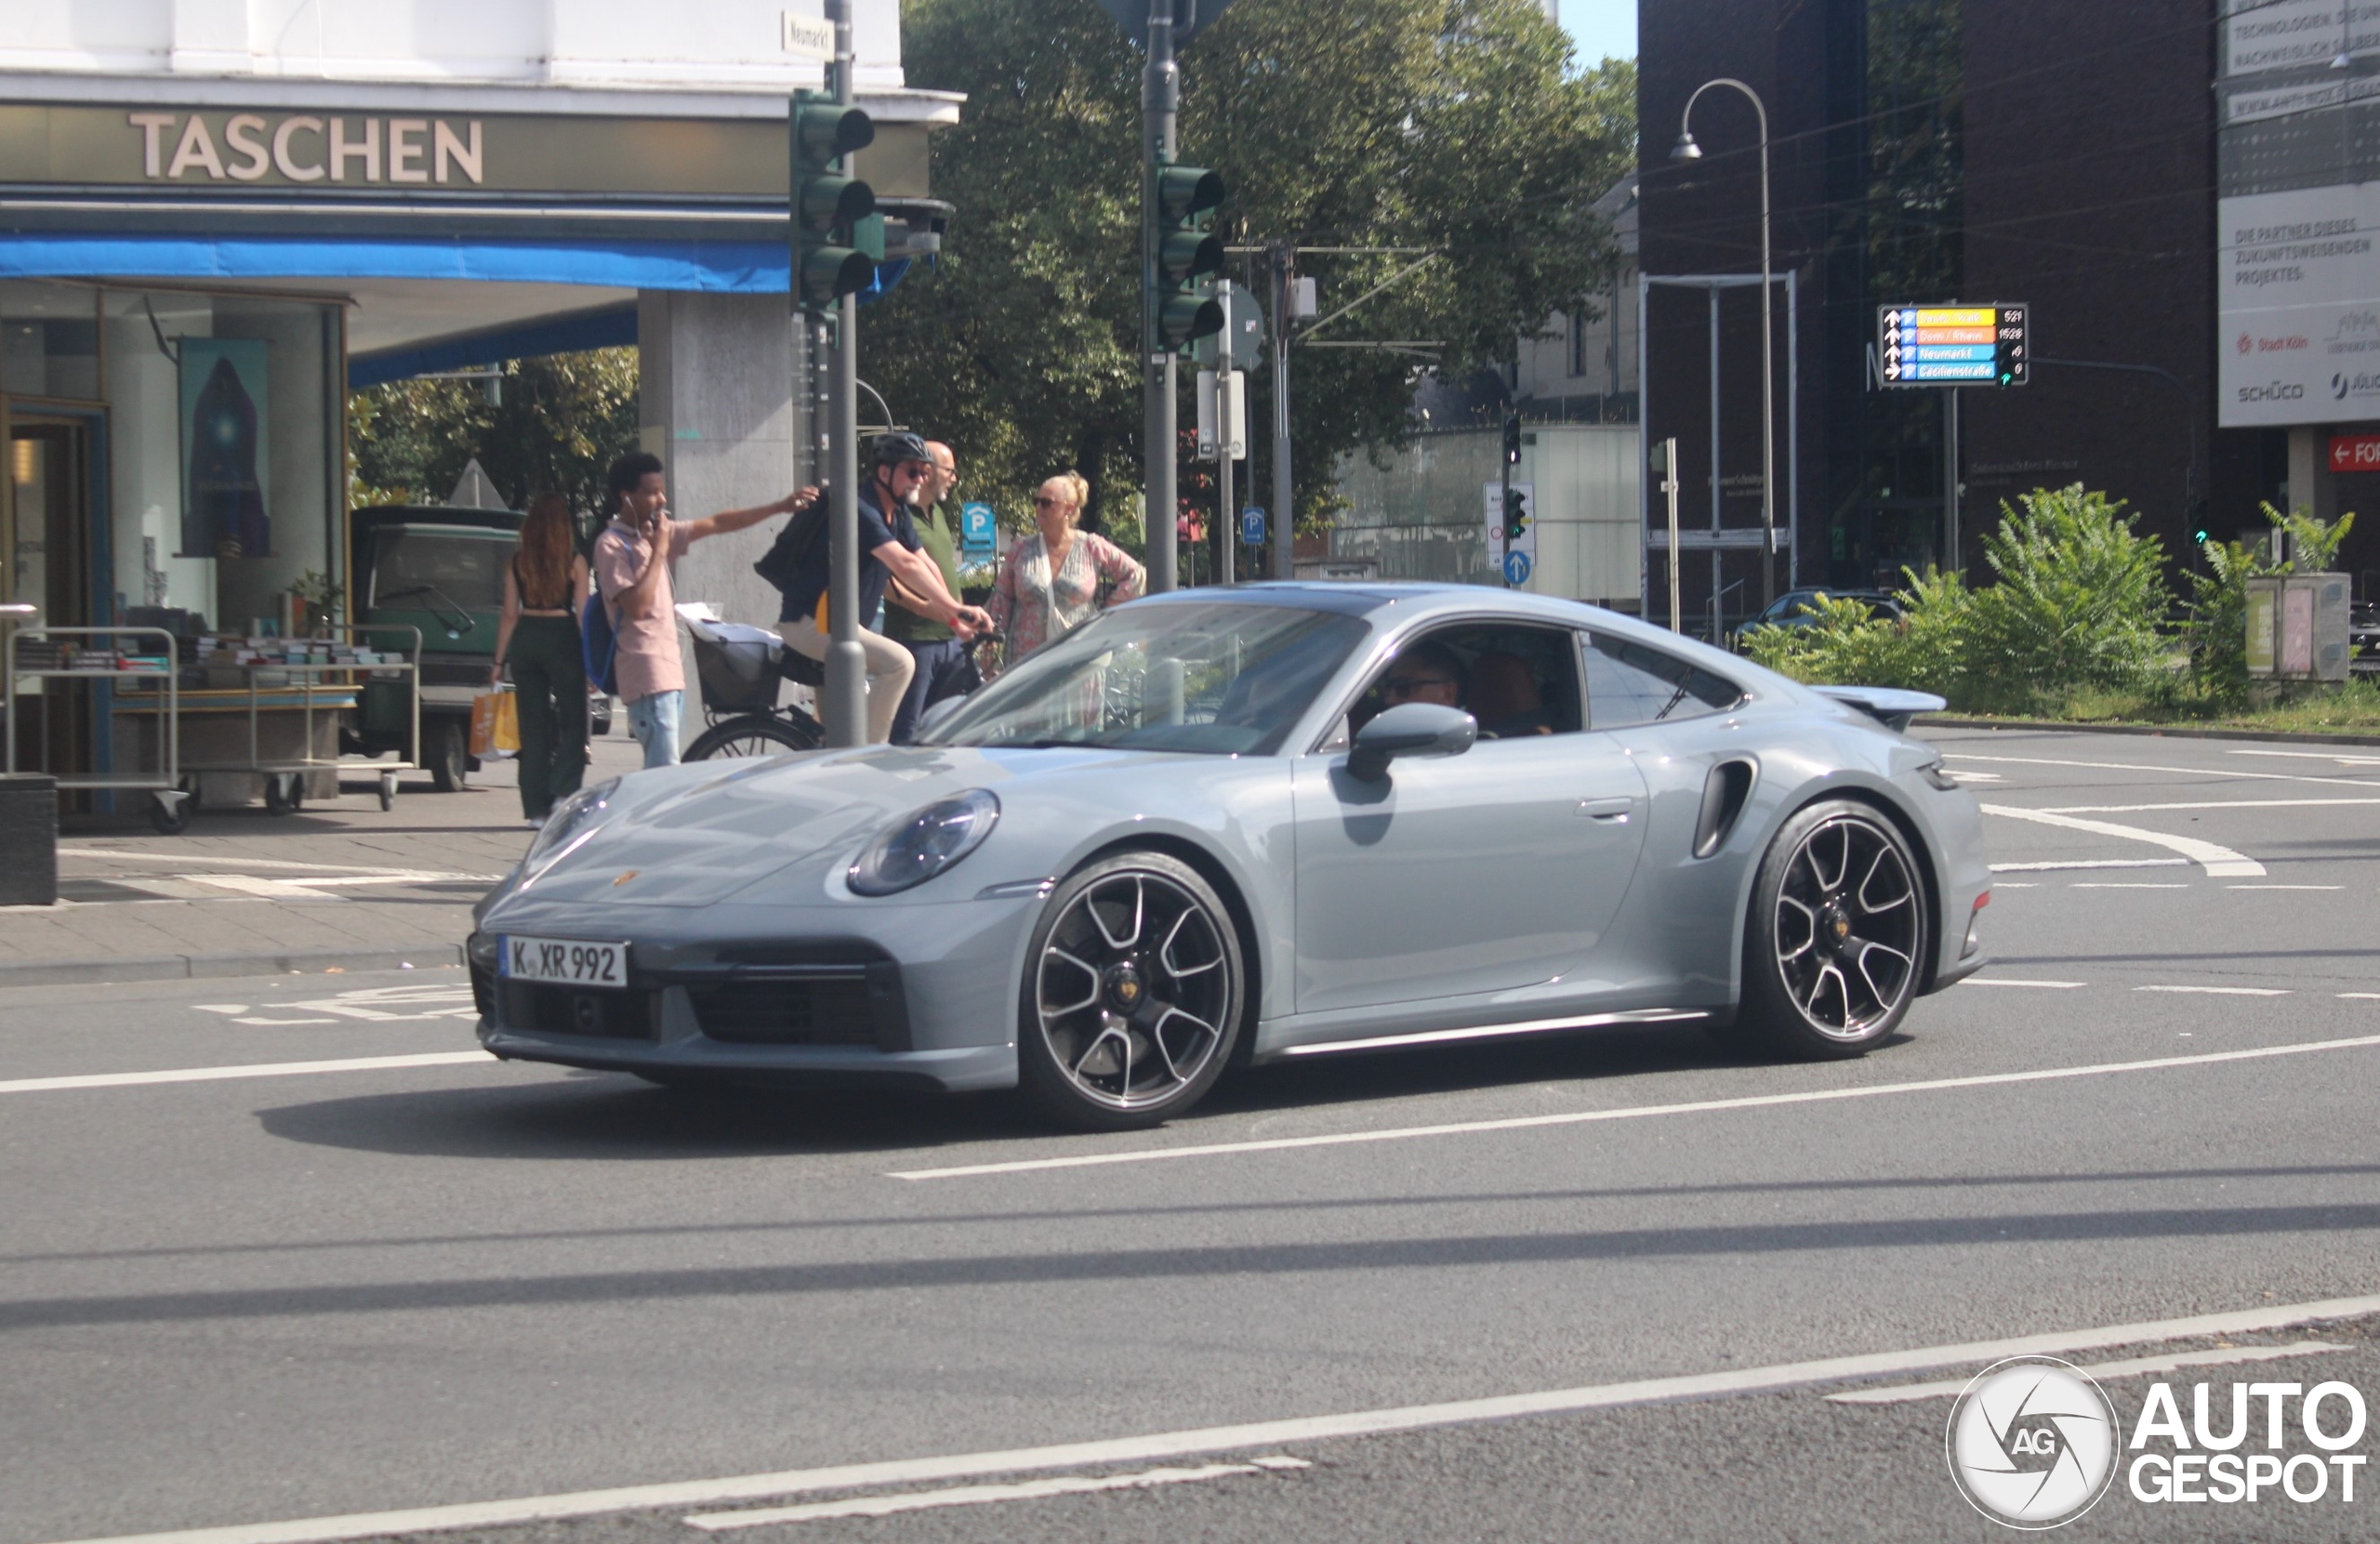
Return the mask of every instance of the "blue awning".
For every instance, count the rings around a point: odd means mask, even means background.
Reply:
[[[25,232],[0,238],[0,277],[311,278],[400,278],[581,284],[621,288],[728,293],[787,293],[790,258],[785,244],[770,242],[587,240],[573,242],[492,242],[459,240],[322,239],[256,237],[227,238]]]
[[[349,389],[353,390],[434,372],[461,370],[505,362],[609,347],[634,345],[638,340],[638,314],[633,305],[626,305],[350,358],[348,368]]]

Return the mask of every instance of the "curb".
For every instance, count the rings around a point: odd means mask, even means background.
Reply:
[[[1951,728],[2053,732],[2072,734],[2103,734],[2380,747],[2380,735],[2307,732],[2269,732],[2229,728],[2124,724],[2094,724],[2050,720],[1983,719],[1943,715],[1925,715],[1921,725]]]
[[[393,948],[120,957],[96,959],[0,963],[0,990],[20,987],[111,983],[171,980],[196,980],[294,973],[323,973],[404,969],[454,968],[465,963],[461,945],[434,944],[407,948]]]

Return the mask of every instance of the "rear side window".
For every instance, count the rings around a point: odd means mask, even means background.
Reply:
[[[1745,697],[1741,689],[1723,677],[1656,649],[1611,635],[1589,634],[1583,636],[1589,724],[1592,729],[1605,730],[1685,719],[1735,707]]]

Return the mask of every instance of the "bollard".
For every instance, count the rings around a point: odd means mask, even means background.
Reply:
[[[56,778],[44,772],[0,773],[0,905],[50,905],[58,902],[58,834]]]

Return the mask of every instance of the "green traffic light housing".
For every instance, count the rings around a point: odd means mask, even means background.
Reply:
[[[874,142],[874,126],[868,113],[813,92],[798,93],[790,120],[797,298],[807,309],[824,309],[874,283],[881,252],[881,223],[871,186],[852,175],[848,156]]]
[[[1214,282],[1227,257],[1222,240],[1208,230],[1211,215],[1228,197],[1223,178],[1212,169],[1170,164],[1156,168],[1153,190],[1157,228],[1149,316],[1152,350],[1180,352],[1202,338],[1218,336],[1228,323],[1224,310],[1215,295]]]

